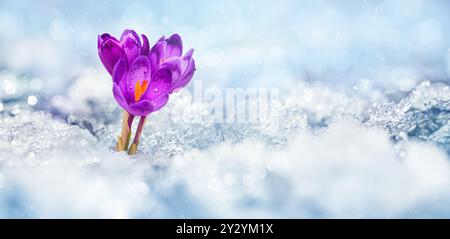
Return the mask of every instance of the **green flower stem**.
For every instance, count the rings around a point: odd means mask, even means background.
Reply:
[[[128,151],[128,154],[131,155],[135,155],[137,152],[137,150],[142,132],[146,118],[146,116],[141,116],[139,122],[135,136],[133,142],[130,147]]]
[[[127,151],[131,136],[132,133],[131,130],[132,123],[134,119],[134,116],[129,114],[128,112],[124,110],[122,124],[122,129],[121,136],[118,137],[118,142],[116,147],[116,151],[120,152],[121,151]]]

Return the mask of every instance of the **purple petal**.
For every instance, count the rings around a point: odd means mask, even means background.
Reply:
[[[126,78],[124,78],[125,74],[127,70],[127,66],[125,61],[122,57],[122,59],[119,59],[114,68],[113,75],[113,82],[116,84],[121,85],[119,84],[125,80],[126,82]]]
[[[164,94],[158,97],[150,101],[151,105],[152,103],[153,109],[152,113],[153,112],[157,111],[167,104],[167,103],[169,99],[169,94]]]
[[[183,58],[177,57],[172,57],[167,60],[161,65],[156,77],[160,79],[166,78],[170,83],[172,85],[169,87],[169,91],[172,91],[173,86],[178,84],[181,78],[184,69],[183,68],[183,64],[185,64]]]
[[[161,42],[164,41],[164,43],[166,39],[164,35],[160,37],[157,42]]]
[[[141,37],[142,37],[143,45],[141,49],[141,50],[140,54],[143,55],[147,56],[149,53],[150,47],[148,37],[147,39],[146,35],[142,34]]]
[[[127,79],[127,89],[128,93],[130,96],[134,96],[136,83],[138,82],[142,82],[146,79],[149,83],[150,82],[151,74],[151,68],[149,60],[147,56],[140,56],[133,62],[129,69]],[[134,100],[134,97],[130,97],[133,98]]]
[[[109,34],[105,33],[101,35],[98,35],[98,49],[99,51],[103,43],[106,39],[111,38],[111,36]]]
[[[105,35],[106,41],[103,37],[99,37],[98,43],[101,44],[98,49],[99,56],[103,64],[109,73],[111,75],[112,75],[114,68],[115,64],[125,55],[123,50],[120,44],[115,38],[111,37],[106,37]],[[106,34],[102,35],[103,36]]]
[[[149,100],[144,100],[128,105],[127,107],[127,111],[131,114],[135,116],[145,116],[149,114],[154,111],[154,107],[153,106]]]
[[[128,102],[130,102],[130,97],[127,90],[127,64],[126,62],[122,57],[115,66],[113,73],[113,82],[119,86],[122,92],[122,93],[127,101]]]
[[[154,100],[161,96],[161,95],[168,94],[171,86],[172,78],[172,73],[173,72],[168,69],[163,70],[159,71],[152,79],[147,90],[144,94],[143,99],[150,100]]]
[[[127,102],[123,94],[121,89],[118,85],[114,83],[113,86],[113,94],[115,99],[120,106],[125,109],[128,107]]]
[[[167,44],[164,56],[164,59],[169,59],[167,58],[175,56],[180,57],[182,54],[182,47],[183,49],[182,40],[181,38],[178,34],[174,34],[167,39],[166,40]]]
[[[194,49],[190,49],[183,57],[183,59],[190,61],[189,60],[191,59],[194,52]]]
[[[103,33],[103,34],[98,36],[98,46],[99,50],[102,45],[103,43],[104,42],[109,39],[115,40],[115,41],[119,42],[116,38],[107,33]]]
[[[192,56],[194,51],[195,50],[191,49],[183,56],[181,63],[180,62],[181,66],[180,67],[182,72],[184,72],[188,69],[190,64],[191,64]]]
[[[142,47],[140,39],[136,32],[132,30],[125,30],[122,35],[120,41],[121,43],[127,59],[128,65],[131,65],[134,60],[140,55],[141,47]]]
[[[159,67],[164,55],[164,51],[167,43],[164,41],[159,41],[154,45],[150,51],[149,55],[152,71],[154,74],[158,71]]]
[[[130,38],[134,40],[138,43],[139,46],[141,46],[141,42],[139,37],[137,33],[133,30],[126,29],[122,34],[120,40],[123,43],[128,39]]]
[[[103,42],[102,36],[100,35],[98,35],[98,49],[99,51]]]
[[[189,64],[188,66],[181,77],[180,76],[180,80],[177,83],[172,85],[170,92],[170,93],[175,92],[184,87],[190,82],[196,69],[195,67],[195,63],[194,59],[191,59]]]
[[[169,95],[168,94],[164,94],[152,100],[145,100],[132,104],[127,107],[127,111],[131,114],[137,116],[145,116],[153,112],[157,111],[167,104],[167,103],[169,99]]]
[[[191,80],[196,69],[195,68],[195,62],[193,58],[192,57],[194,50],[192,49],[187,52],[183,58],[182,70],[183,72],[181,77],[180,78],[179,82],[178,82],[172,86],[171,92],[176,91],[181,88],[185,87],[190,81]]]

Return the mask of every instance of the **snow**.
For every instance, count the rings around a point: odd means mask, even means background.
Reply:
[[[446,205],[449,199],[450,163],[445,150],[430,142],[412,138],[392,142],[391,137],[396,132],[387,130],[389,122],[383,126],[376,113],[370,113],[370,123],[365,123],[352,116],[355,112],[339,112],[348,101],[344,96],[327,95],[323,87],[318,96],[311,92],[313,98],[335,101],[335,109],[326,110],[322,108],[310,109],[301,106],[302,98],[297,98],[297,104],[283,104],[284,111],[289,113],[275,134],[267,134],[265,129],[250,124],[221,126],[181,124],[170,122],[171,109],[181,98],[173,98],[169,108],[154,115],[144,133],[140,154],[133,158],[113,150],[120,122],[100,126],[94,134],[78,125],[70,125],[48,113],[34,112],[28,107],[16,115],[2,113],[0,132],[0,196],[1,217],[28,217],[49,218],[58,217],[143,218],[166,217],[174,218],[195,217],[345,217],[439,217],[448,215],[449,209]],[[409,97],[409,106],[428,100],[427,106],[436,102],[425,97],[430,93],[445,92],[449,87],[424,84]],[[326,127],[315,126],[315,121],[307,122],[308,116],[313,116],[315,110],[322,113],[321,118],[330,118]],[[315,91],[303,85],[306,92]],[[441,93],[440,100],[450,96]],[[303,113],[294,113],[299,107]],[[403,102],[395,107],[407,104]],[[161,121],[170,121],[164,125]]]

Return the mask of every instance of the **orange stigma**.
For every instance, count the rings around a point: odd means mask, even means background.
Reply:
[[[139,101],[142,95],[144,94],[148,87],[148,83],[150,83],[146,80],[142,80],[144,81],[137,81],[135,86],[134,97],[135,97],[135,101]]]

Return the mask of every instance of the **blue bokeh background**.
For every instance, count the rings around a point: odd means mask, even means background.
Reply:
[[[29,73],[43,81],[45,91],[50,94],[61,93],[83,68],[100,68],[96,48],[96,36],[106,31],[118,37],[124,28],[132,28],[139,32],[148,34],[153,42],[162,35],[169,35],[175,32],[182,34],[186,48],[195,48],[198,68],[197,79],[201,78],[207,83],[223,86],[267,86],[287,89],[296,81],[320,81],[338,87],[351,88],[362,82],[382,89],[390,94],[401,91],[409,91],[421,80],[449,81],[450,47],[449,35],[450,21],[448,13],[450,5],[449,1],[429,0],[355,1],[293,1],[289,0],[275,1],[175,1],[84,1],[26,1],[2,0],[0,4],[0,66],[4,69],[22,73]]]

